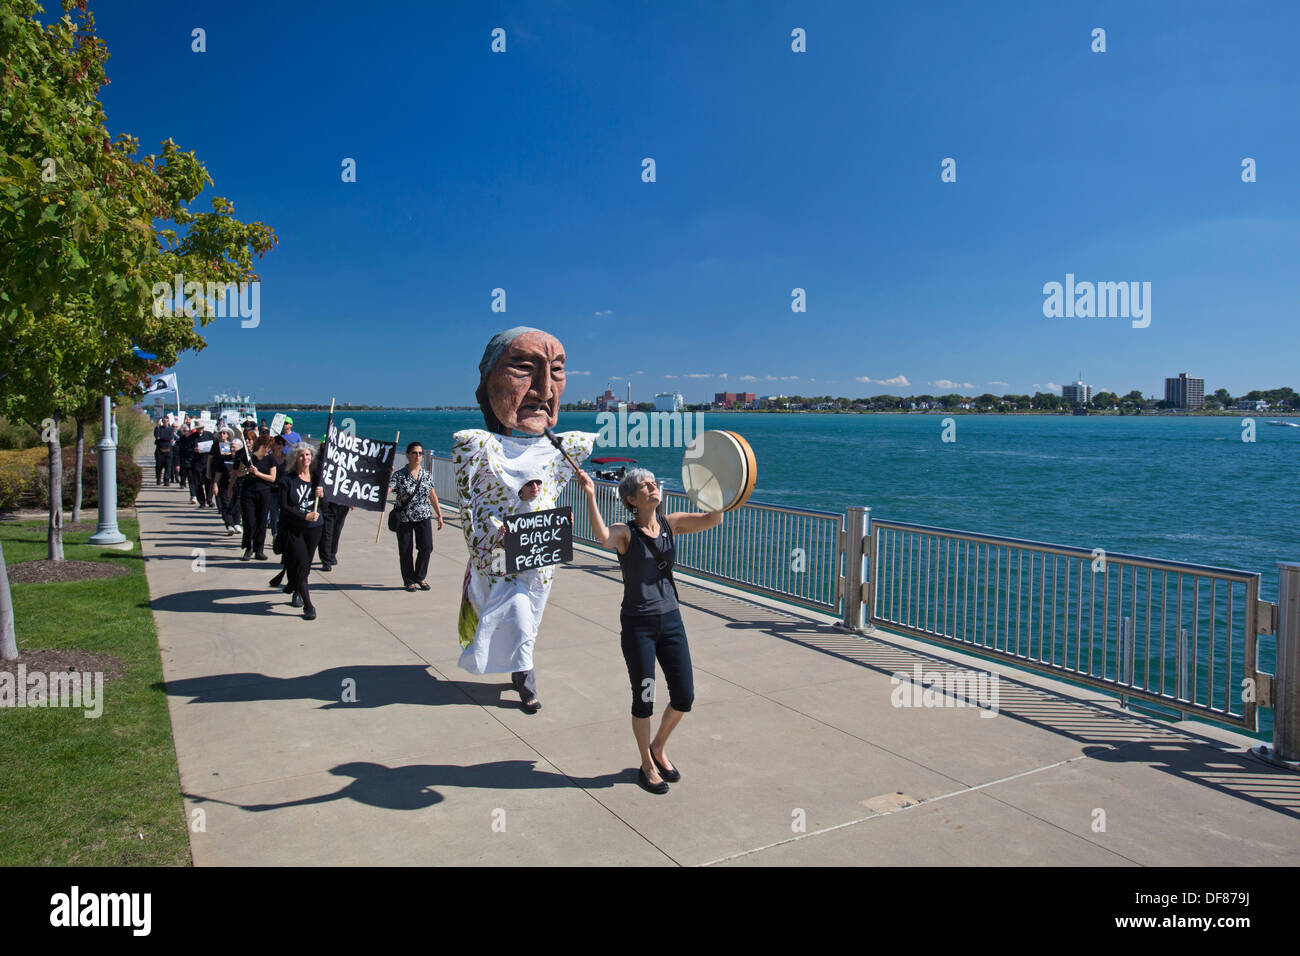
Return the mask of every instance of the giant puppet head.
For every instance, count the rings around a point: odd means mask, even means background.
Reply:
[[[537,435],[557,423],[560,403],[565,384],[565,356],[562,344],[551,334],[529,327],[516,327],[497,334],[489,343],[479,364],[480,382],[476,396],[489,431],[507,435],[514,431]]]

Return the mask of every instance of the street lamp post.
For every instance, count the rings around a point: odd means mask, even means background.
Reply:
[[[112,399],[106,394],[102,399],[103,419],[102,438],[97,444],[98,456],[98,525],[96,533],[90,537],[89,544],[101,546],[130,545],[117,527],[116,500],[117,496],[116,481],[116,444],[112,418]]]

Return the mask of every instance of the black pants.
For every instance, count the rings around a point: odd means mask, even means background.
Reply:
[[[304,609],[313,607],[309,591],[308,580],[313,555],[319,543],[319,539],[323,528],[320,521],[307,525],[295,521],[290,525],[282,526],[283,546],[283,555],[287,585],[302,598]]]
[[[242,547],[246,550],[252,550],[258,554],[264,553],[265,540],[268,521],[271,495],[269,491],[255,490],[244,495],[240,500],[243,528]],[[262,483],[267,489],[271,486]]]
[[[190,476],[190,486],[191,494],[200,506],[207,506],[211,501],[209,480],[206,474],[206,461],[204,456],[196,456],[191,465]]]
[[[218,510],[224,524],[228,527],[233,527],[238,521],[237,511],[239,506],[232,492],[233,479],[223,474],[218,480],[216,501]]]
[[[173,453],[170,448],[166,449],[155,448],[155,457],[156,484],[170,485],[172,480],[172,457]]]
[[[175,479],[178,484],[189,485],[189,478],[191,470],[192,458],[191,454],[183,456],[178,456]]]
[[[416,522],[399,521],[397,534],[403,586],[420,583],[426,579],[430,555],[433,549],[431,519],[427,518]],[[413,539],[416,551],[416,558],[412,562],[412,549]]]
[[[322,563],[329,564],[337,563],[337,552],[342,529],[349,512],[348,506],[330,502],[322,502],[320,506],[323,528],[319,546],[319,558]]]
[[[679,609],[657,615],[621,615],[621,645],[630,678],[633,699],[631,712],[634,717],[645,718],[652,716],[655,696],[655,663],[656,657],[667,681],[671,706],[680,713],[690,712],[693,702],[693,674],[686,634]]]
[[[512,672],[512,684],[515,690],[520,694],[521,700],[526,702],[536,696],[536,683],[534,670]]]

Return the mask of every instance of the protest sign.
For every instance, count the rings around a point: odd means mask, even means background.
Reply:
[[[285,413],[278,413],[273,416],[270,427],[270,433],[272,436],[281,435],[283,432],[285,417]]]
[[[320,482],[324,490],[324,500],[365,510],[382,511],[393,466],[396,443],[378,441],[353,435],[339,429],[331,420],[327,426],[327,433],[321,448],[322,465]]]
[[[506,573],[511,574],[524,570],[562,563],[573,559],[572,507],[558,508],[504,517],[505,536]]]

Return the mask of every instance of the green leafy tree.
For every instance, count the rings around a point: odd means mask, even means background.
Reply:
[[[234,219],[229,201],[213,197],[211,213],[194,213],[187,205],[212,181],[196,157],[166,140],[161,155],[137,160],[138,140],[124,134],[110,141],[97,91],[107,82],[103,67],[108,54],[84,2],[64,1],[64,17],[46,27],[34,18],[41,9],[34,0],[11,0],[0,12],[0,245],[6,249],[0,267],[0,410],[37,428],[48,446],[50,479],[49,558],[62,560],[62,458],[59,440],[60,420],[84,412],[97,393],[119,394],[184,351],[204,346],[193,322],[212,322],[216,302],[204,298],[170,314],[155,309],[154,285],[180,273],[188,281],[220,283],[256,281],[251,260],[274,246],[273,232],[261,223],[245,224]],[[154,365],[135,355],[133,345],[158,356]]]

